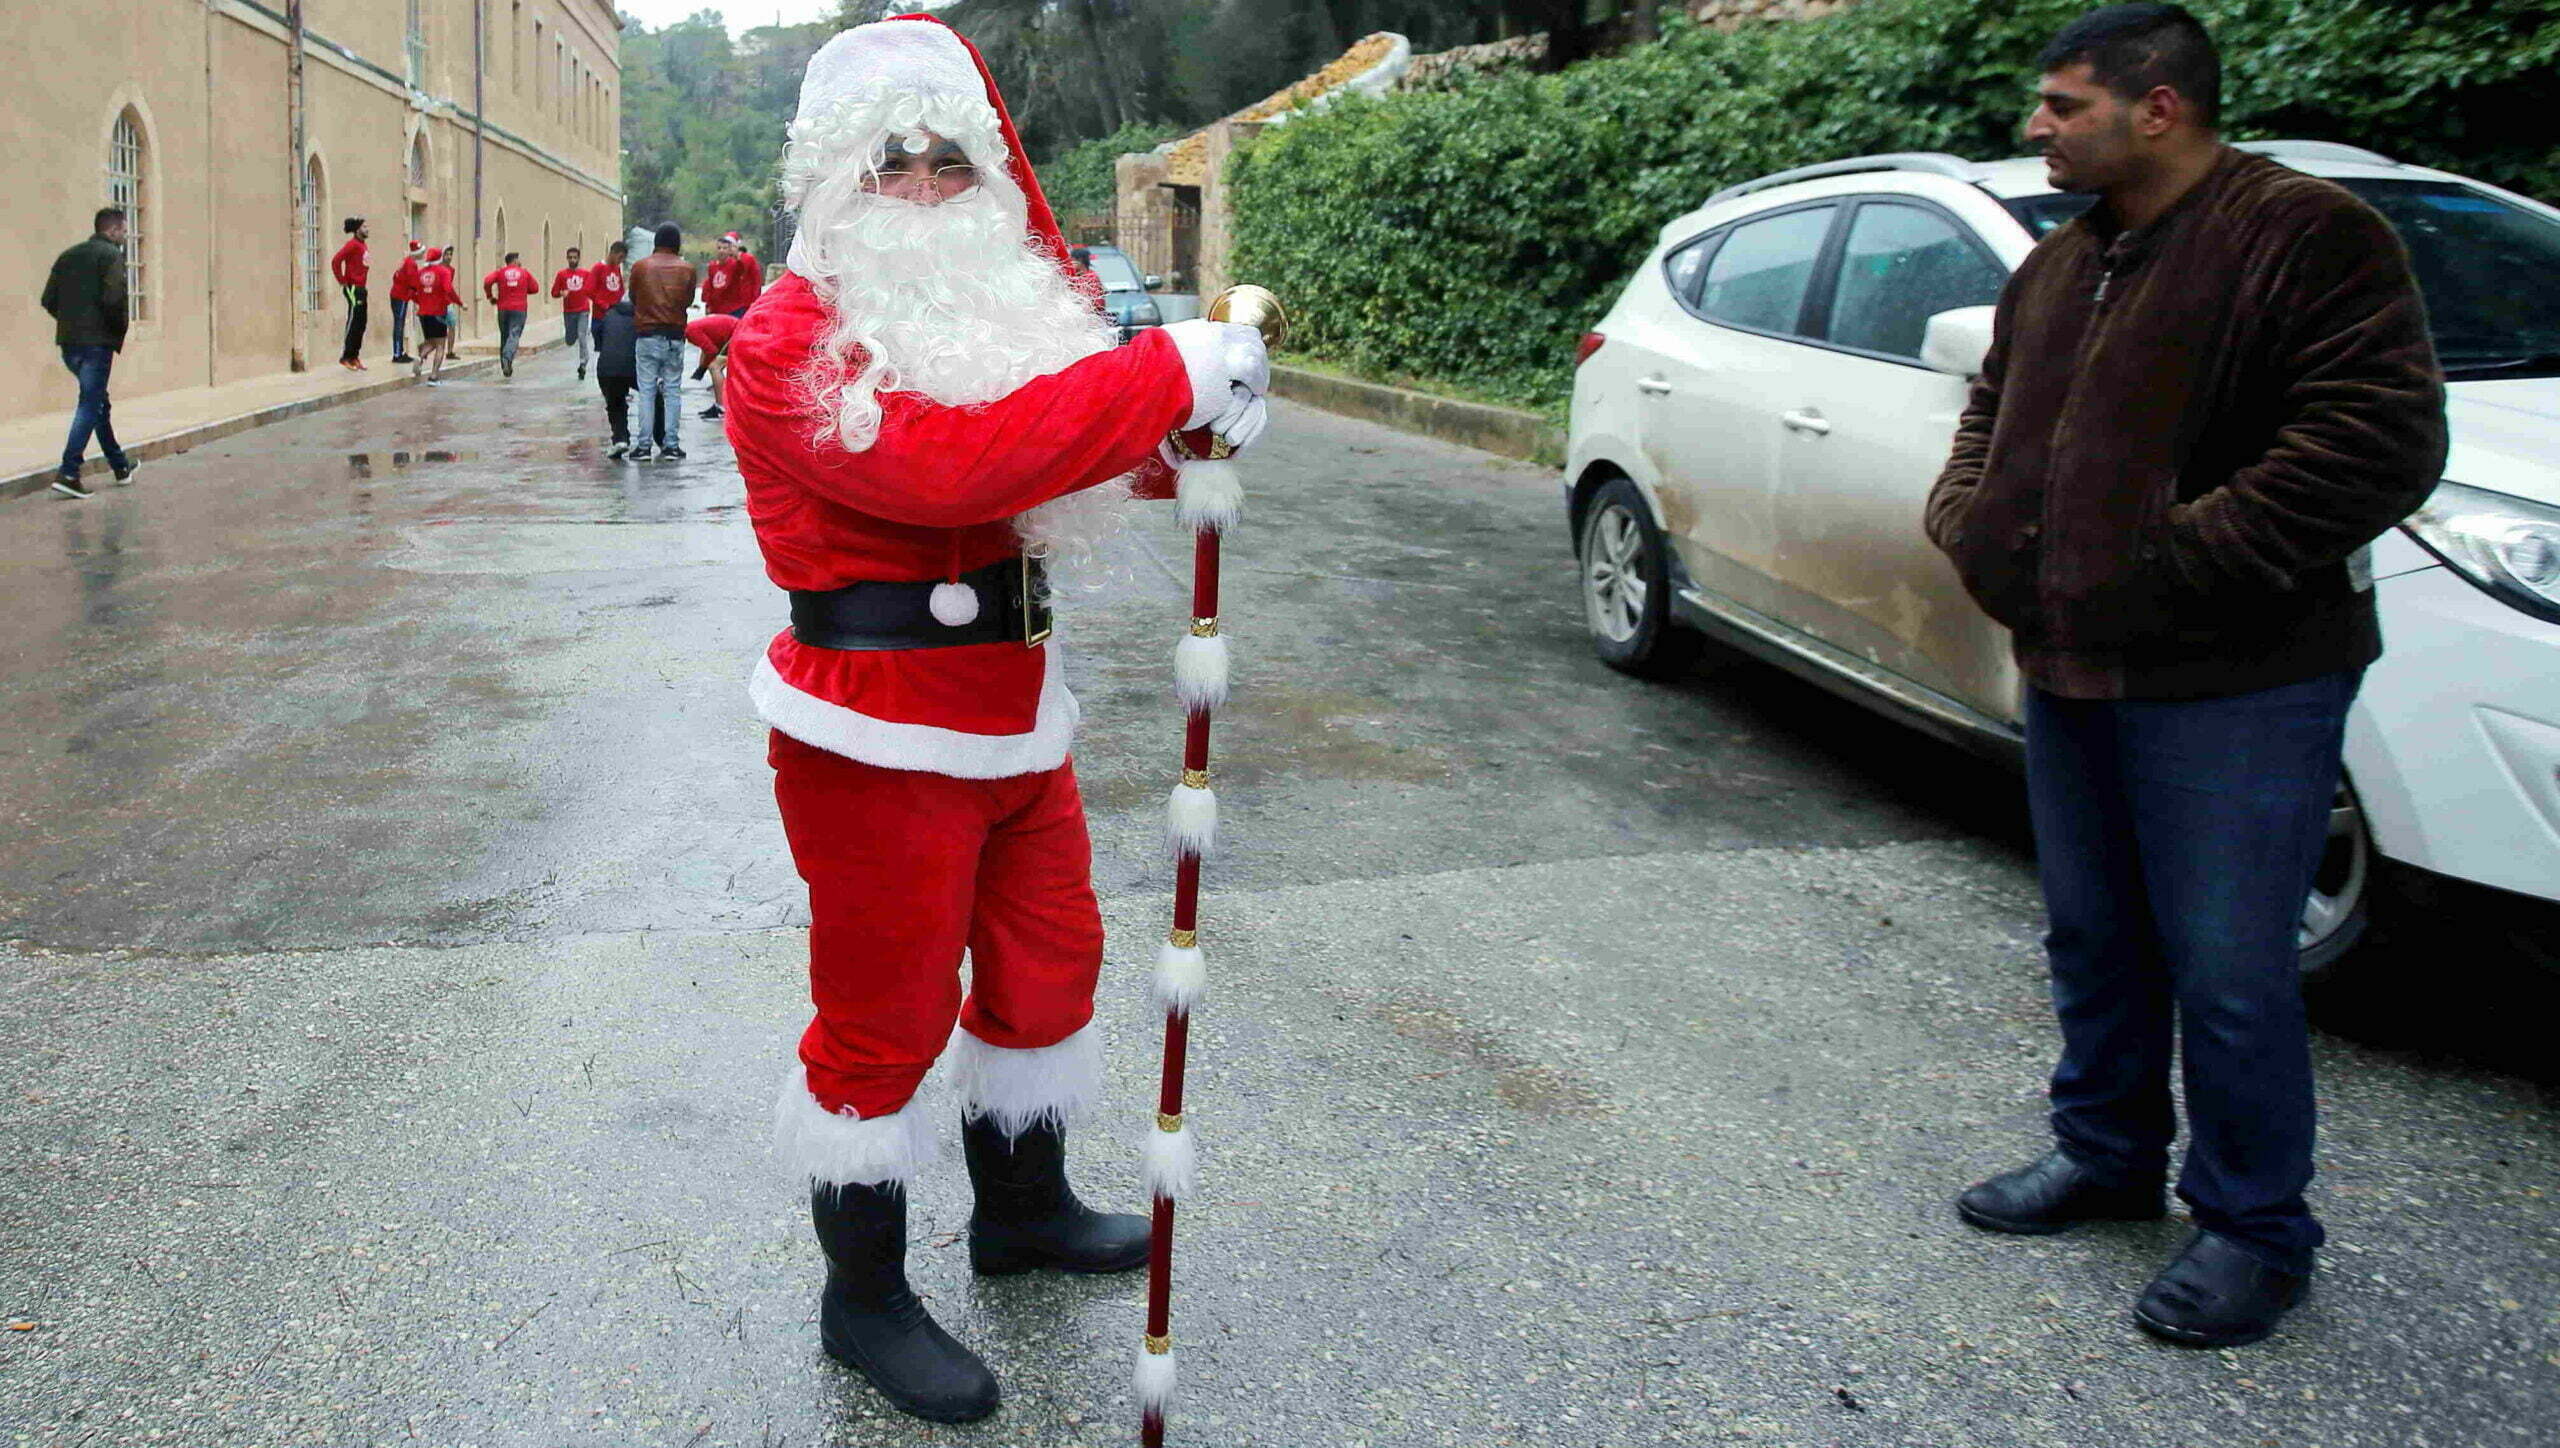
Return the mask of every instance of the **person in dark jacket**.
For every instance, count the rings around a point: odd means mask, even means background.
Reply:
[[[1986,611],[2011,629],[2023,678],[2028,780],[2062,1050],[2050,1087],[2052,1151],[1960,1195],[1960,1215],[1984,1230],[2045,1235],[2088,1221],[2161,1217],[2173,1114],[2173,1028],[2182,1046],[2189,1142],[2177,1188],[2200,1230],[2135,1303],[2138,1325],[2172,1343],[2216,1348],[2264,1339],[2307,1290],[2324,1232],[2304,1200],[2313,1173],[2314,1093],[2296,936],[2325,842],[2347,711],[2381,645],[2365,548],[2431,492],[2446,454],[2443,383],[2406,253],[2390,224],[2343,188],[2222,145],[2215,128],[2220,62],[2201,24],[2177,5],[2127,4],[2094,11],[2064,28],[2042,56],[2041,104],[2026,129],[2059,188],[2100,197],[2092,211],[2048,235],[2010,280],[1997,309],[1993,343],[1926,511],[1926,529]]]
[[[122,350],[128,327],[128,282],[124,245],[128,222],[121,208],[105,207],[95,212],[92,237],[67,249],[56,258],[41,294],[41,306],[56,319],[56,339],[65,365],[78,381],[79,395],[53,491],[73,499],[92,496],[79,480],[88,444],[93,433],[117,483],[129,483],[137,468],[120,447],[113,432],[108,388],[113,359]]]
[[[637,333],[633,304],[626,298],[595,317],[596,375],[604,398],[611,435],[609,456],[620,461],[628,455],[631,445],[628,418],[629,399],[638,382],[635,342]]]

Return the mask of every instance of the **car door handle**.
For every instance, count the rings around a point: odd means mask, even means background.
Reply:
[[[1782,424],[1792,430],[1818,435],[1827,435],[1832,429],[1832,425],[1817,412],[1808,409],[1787,412],[1781,415]]]
[[[1674,390],[1668,379],[1660,376],[1639,378],[1635,384],[1639,391],[1653,395],[1668,395]]]

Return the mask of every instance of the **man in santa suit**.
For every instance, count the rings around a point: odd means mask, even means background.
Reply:
[[[1252,329],[1202,321],[1149,330],[1122,348],[1096,294],[1069,279],[1065,244],[976,52],[937,19],[909,15],[840,33],[810,61],[782,167],[783,194],[800,218],[787,269],[734,330],[726,422],[769,577],[790,594],[792,620],[758,662],[750,694],[767,724],[782,823],[811,900],[811,1020],[777,1102],[778,1150],[811,1185],[813,1223],[830,1267],[819,1313],[822,1345],[908,1413],[966,1422],[996,1409],[996,1379],[924,1312],[905,1279],[906,1185],[931,1153],[940,1128],[916,1093],[946,1046],[972,1186],[971,1263],[979,1273],[1125,1271],[1146,1261],[1148,1221],[1082,1205],[1064,1174],[1065,1118],[1099,1094],[1102,1055],[1090,1021],[1103,944],[1085,822],[1068,750],[1078,715],[1048,635],[1042,560],[1085,554],[1126,497],[1168,494],[1167,434],[1205,427],[1239,447],[1262,431],[1268,364]]]

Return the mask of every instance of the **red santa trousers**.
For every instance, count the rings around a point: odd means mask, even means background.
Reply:
[[[1100,1086],[1099,1046],[1089,1029],[1103,946],[1086,823],[1071,761],[1045,772],[974,780],[865,764],[774,731],[769,750],[781,818],[811,903],[810,974],[815,1016],[799,1043],[800,1070],[785,1086],[781,1123],[786,1152],[819,1181],[904,1180],[931,1152],[932,1127],[905,1108],[948,1043],[964,1108],[993,1114],[1007,1130],[1082,1107]],[[964,948],[973,968],[965,999],[959,977]]]

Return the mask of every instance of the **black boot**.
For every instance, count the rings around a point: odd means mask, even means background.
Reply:
[[[939,1327],[910,1289],[905,1274],[907,1203],[903,1186],[893,1183],[877,1186],[816,1186],[812,1193],[812,1223],[830,1265],[820,1313],[822,1345],[831,1357],[862,1375],[901,1411],[936,1422],[961,1423],[982,1419],[997,1410],[1000,1396],[997,1380],[980,1359]]]
[[[1986,1230],[2023,1235],[2057,1234],[2083,1222],[2101,1220],[2155,1220],[2165,1215],[2162,1180],[2122,1181],[2098,1175],[2057,1148],[2032,1164],[1976,1184],[1959,1196],[1957,1212],[1967,1223]]]
[[[1043,1120],[1009,1141],[990,1117],[970,1116],[963,1123],[964,1149],[976,1197],[970,1232],[971,1266],[981,1274],[1004,1275],[1048,1267],[1074,1273],[1110,1273],[1131,1270],[1147,1262],[1152,1225],[1145,1216],[1099,1213],[1079,1202],[1065,1176],[1063,1127]]]
[[[2272,1333],[2286,1312],[2306,1298],[2311,1278],[2270,1267],[2228,1239],[2208,1231],[2198,1231],[2181,1254],[2158,1275],[2138,1300],[2133,1312],[2137,1324],[2156,1337],[2182,1346],[2221,1348],[2259,1342]]]

